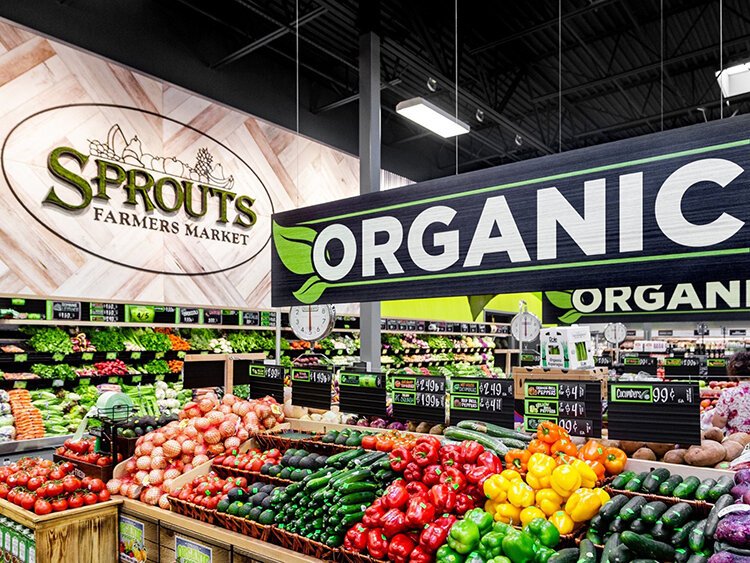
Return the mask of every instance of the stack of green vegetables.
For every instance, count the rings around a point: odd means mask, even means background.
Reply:
[[[74,432],[90,407],[82,405],[82,397],[76,393],[70,392],[61,389],[55,392],[48,390],[31,390],[30,393],[33,406],[43,412],[43,419],[46,435],[66,435]]]
[[[138,410],[142,415],[146,415],[156,417],[160,416],[160,410],[156,394],[156,387],[152,384],[129,385],[121,384],[120,386],[123,393],[127,394],[138,408]]]
[[[33,364],[31,367],[31,372],[44,379],[61,380],[72,380],[77,378],[77,375],[74,369],[70,366],[66,364]]]
[[[20,330],[30,336],[28,343],[35,351],[49,353],[56,353],[69,354],[73,352],[73,346],[69,335],[61,329],[56,327],[46,327],[42,328],[32,327],[25,327]]]

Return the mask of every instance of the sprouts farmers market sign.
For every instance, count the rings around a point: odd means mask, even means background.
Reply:
[[[52,107],[27,117],[13,128],[2,145],[2,170],[14,197],[35,220],[68,243],[99,258],[138,270],[169,275],[207,275],[230,270],[248,262],[260,253],[270,239],[270,216],[274,209],[268,191],[252,168],[233,150],[192,126],[149,111],[117,105],[92,103]],[[171,247],[171,257],[154,257],[153,248]]]
[[[525,161],[273,215],[273,306],[320,302],[344,302],[506,293],[517,291],[566,290],[573,287],[633,286],[748,279],[750,200],[750,116],[743,116]]]

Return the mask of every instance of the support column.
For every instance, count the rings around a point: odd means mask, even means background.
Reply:
[[[363,2],[370,7],[369,14],[362,14],[360,25],[363,31],[360,36],[359,49],[359,147],[360,169],[360,193],[365,194],[380,191],[381,150],[380,89],[380,37],[373,29],[373,25],[377,19],[377,14],[371,5],[379,2]],[[361,360],[369,364],[369,370],[380,371],[381,338],[380,323],[380,301],[360,304],[360,348]]]

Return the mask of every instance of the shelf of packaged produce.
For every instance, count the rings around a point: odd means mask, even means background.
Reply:
[[[137,373],[139,374],[111,375],[102,375],[80,376],[75,379],[57,380],[46,378],[4,379],[0,378],[0,389],[9,390],[15,388],[25,388],[31,390],[51,388],[62,388],[67,390],[71,390],[81,384],[81,380],[89,380],[89,384],[96,385],[107,383],[119,384],[121,382],[129,385],[140,383],[144,384],[153,383],[158,380],[162,380],[168,382],[176,382],[182,377],[180,373],[155,374],[149,373]]]
[[[464,347],[460,348],[438,347],[431,348],[429,347],[415,347],[413,348],[404,348],[400,350],[384,349],[381,351],[381,355],[398,357],[400,356],[433,353],[431,354],[445,353],[493,353],[496,348],[482,347]]]
[[[0,325],[36,325],[43,326],[102,327],[145,328],[159,328],[200,329],[233,330],[275,330],[275,326],[228,325],[181,323],[126,323],[124,322],[118,323],[99,321],[34,320],[24,319],[0,319]]]
[[[143,363],[158,359],[170,360],[183,359],[187,353],[196,354],[203,353],[199,351],[168,351],[164,352],[146,351],[124,351],[122,352],[78,352],[67,354],[59,354],[40,352],[0,353],[0,369],[5,368],[10,364],[47,364],[58,363],[73,364],[94,363],[118,360]]]
[[[0,442],[0,457],[3,456],[16,454],[26,452],[36,451],[56,448],[62,445],[66,439],[71,438],[73,434],[66,434],[68,435],[51,436],[38,439],[26,440],[17,440],[5,442]]]

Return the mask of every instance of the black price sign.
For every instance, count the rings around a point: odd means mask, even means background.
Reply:
[[[656,375],[657,367],[656,358],[646,357],[636,357],[632,356],[623,358],[623,364],[627,372],[642,371],[652,375]]]
[[[599,381],[548,381],[526,381],[524,385],[524,429],[532,433],[543,421],[551,421],[566,429],[571,435],[589,437],[600,437],[602,424],[601,401],[601,385]]]
[[[479,378],[465,378],[451,377],[449,391],[449,416],[451,425],[464,420],[477,420],[494,423],[507,428],[513,428],[514,416],[514,395],[512,379]]]
[[[747,329],[729,329],[729,336],[740,336],[744,337],[747,336]]]
[[[183,368],[183,375],[184,387],[192,389],[196,388],[215,387],[224,387],[225,369],[226,363],[224,359],[218,360],[206,361],[185,361]]]
[[[234,385],[238,385],[249,384],[250,391],[249,396],[250,399],[258,399],[270,394],[278,403],[283,404],[284,394],[284,383],[285,367],[278,365],[252,363],[246,360],[234,360]]]
[[[89,305],[89,316],[88,320],[94,322],[119,323],[124,321],[124,314],[125,306],[122,304],[109,303],[91,302]]]
[[[666,443],[678,443],[684,445],[700,444],[700,394],[697,382],[683,383],[660,383],[624,382],[622,383],[609,383],[608,415],[609,433],[610,439]]]
[[[309,407],[329,410],[331,405],[332,371],[318,368],[293,368],[292,373],[292,400],[294,404]]]
[[[179,308],[179,319],[181,324],[198,324],[200,320],[200,309],[196,308]]]
[[[48,320],[58,320],[62,321],[81,320],[81,302],[51,301],[48,304],[48,312],[47,316]]]
[[[598,367],[606,367],[608,368],[612,366],[612,357],[608,355],[603,356],[594,356],[595,366]]]
[[[242,324],[245,326],[260,326],[260,313],[256,311],[243,311],[242,316]]]
[[[664,365],[665,377],[669,379],[687,376],[698,376],[700,372],[700,360],[697,358],[677,358],[672,357],[664,359]]]
[[[224,309],[221,311],[222,317],[222,324],[225,326],[238,326],[240,323],[240,315],[239,311],[235,310],[230,310]]]
[[[276,327],[276,318],[277,312],[269,312],[265,311],[260,313],[260,325],[264,327]]]
[[[521,356],[521,366],[538,366],[540,363],[540,358],[537,354],[533,353],[522,353]]]
[[[446,384],[445,377],[439,376],[391,376],[390,386],[392,391],[393,417],[398,419],[421,420],[441,423],[445,423],[445,398]]]
[[[222,325],[222,313],[221,309],[204,309],[203,314],[203,320],[204,324],[211,325]]]
[[[386,399],[385,376],[380,373],[365,373],[341,372],[339,378],[339,411],[367,416],[386,417]]]
[[[727,376],[727,360],[724,358],[707,358],[707,375],[710,377],[722,377]]]

